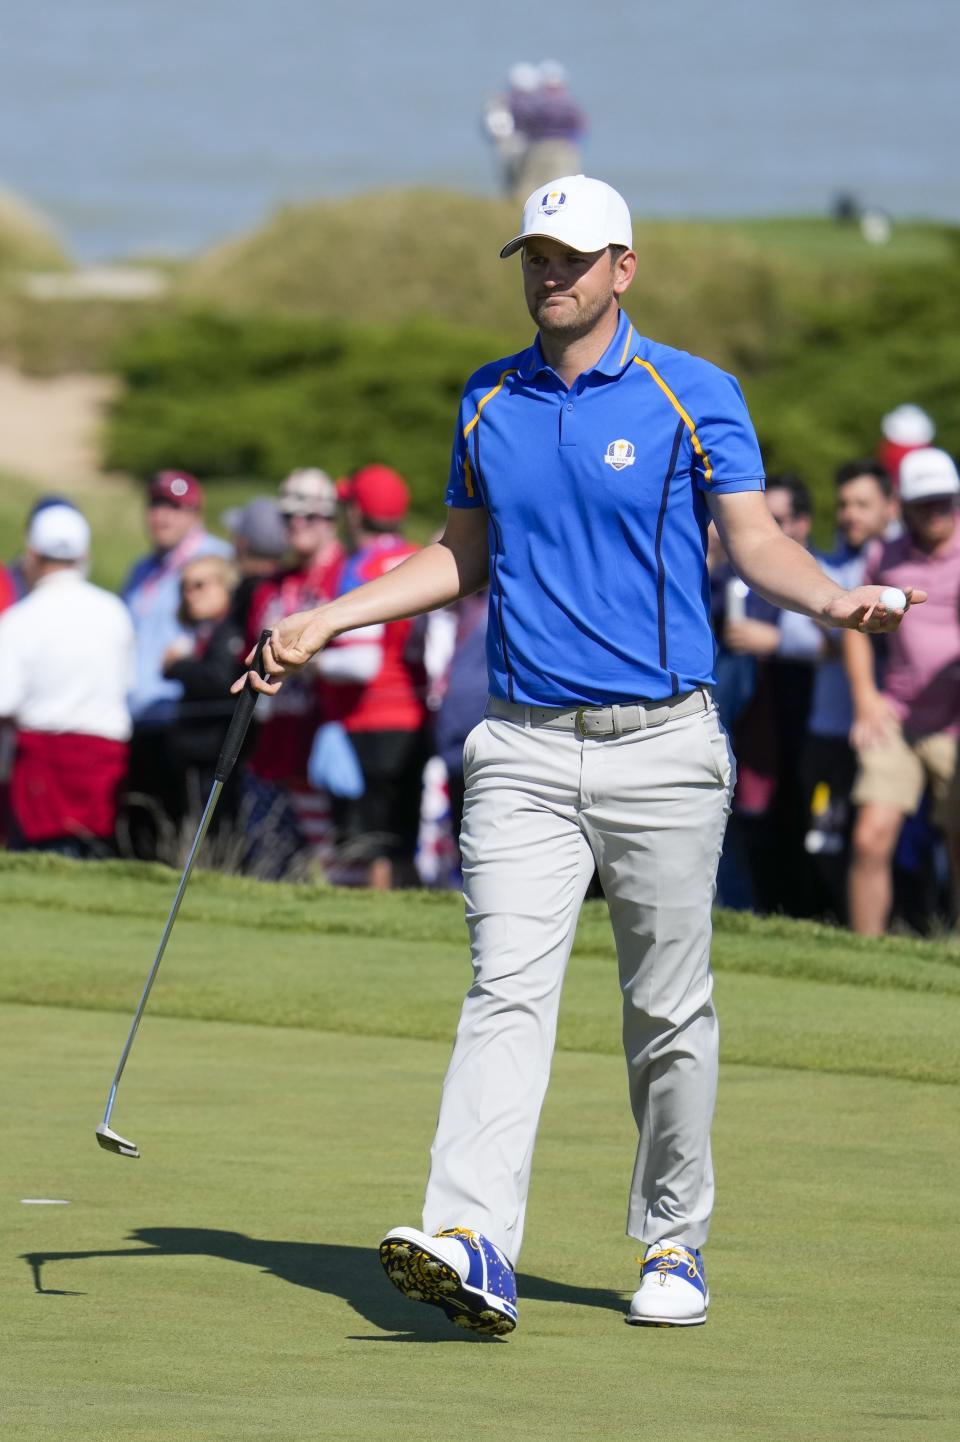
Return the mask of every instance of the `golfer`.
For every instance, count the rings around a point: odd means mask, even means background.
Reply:
[[[561,987],[579,910],[596,865],[607,901],[618,950],[629,1095],[640,1137],[629,1195],[627,1231],[645,1247],[641,1278],[626,1320],[650,1326],[704,1323],[708,1296],[702,1255],[714,1198],[710,1137],[718,1068],[718,1033],[709,960],[715,875],[733,784],[733,758],[712,701],[713,668],[705,532],[712,515],[737,573],[770,601],[833,625],[871,631],[894,630],[904,614],[879,607],[880,586],[844,590],[825,576],[809,553],[781,533],[765,504],[761,454],[736,380],[705,361],[642,338],[619,305],[636,271],[629,212],[621,196],[600,180],[568,175],[537,190],[525,204],[521,231],[500,254],[520,252],[525,299],[538,333],[530,348],[479,369],[466,386],[457,423],[443,536],[389,573],[321,607],[282,620],[264,651],[268,679],[252,685],[269,694],[340,633],[440,607],[489,584],[489,706],[465,744],[464,892],[474,971],[444,1086],[421,1229],[399,1227],[386,1235],[379,1252],[391,1280],[411,1298],[439,1305],[455,1323],[482,1332],[509,1333],[518,1320],[515,1282],[536,1129],[548,1080]]]

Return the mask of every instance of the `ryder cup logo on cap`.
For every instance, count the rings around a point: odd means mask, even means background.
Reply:
[[[635,463],[635,448],[632,443],[624,439],[616,439],[609,444],[604,455],[604,462],[618,471]]]
[[[937,497],[954,496],[960,494],[960,477],[951,456],[939,448],[926,447],[910,451],[901,462],[899,478],[900,501],[907,504]]]
[[[550,216],[559,212],[566,204],[566,192],[555,190],[551,190],[543,194],[538,208],[540,213]]]
[[[524,205],[521,232],[507,243],[499,253],[504,259],[521,248],[526,240],[533,238],[551,239],[583,254],[599,252],[612,244],[632,248],[632,228],[629,210],[622,196],[605,182],[581,175],[561,177],[534,191]]]

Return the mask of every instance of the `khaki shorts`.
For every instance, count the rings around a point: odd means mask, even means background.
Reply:
[[[854,805],[879,804],[894,807],[907,816],[912,815],[920,804],[925,788],[929,784],[933,801],[933,821],[942,829],[952,832],[960,831],[960,781],[957,775],[957,738],[945,733],[937,733],[919,738],[907,738],[899,728],[881,745],[861,751],[858,756],[858,770],[852,793]]]

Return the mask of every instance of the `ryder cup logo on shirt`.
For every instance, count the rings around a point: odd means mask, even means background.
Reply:
[[[565,192],[557,190],[545,192],[540,201],[539,208],[540,213],[550,216],[555,214],[566,205],[567,199]]]
[[[624,439],[618,439],[613,441],[608,445],[604,458],[605,463],[611,466],[618,471],[635,463],[635,448],[632,443]]]

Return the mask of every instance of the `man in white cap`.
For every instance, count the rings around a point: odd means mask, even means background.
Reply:
[[[55,850],[77,856],[106,855],[112,848],[118,791],[126,771],[131,724],[126,695],[133,679],[134,633],[127,609],[118,598],[86,581],[84,572],[91,542],[87,520],[71,505],[50,505],[35,514],[29,526],[24,569],[30,592],[0,617],[0,718],[10,718],[15,725],[15,748],[10,793],[13,846]]]
[[[775,605],[816,616],[829,625],[892,630],[904,615],[881,609],[877,586],[846,591],[823,574],[812,555],[779,530],[766,505],[758,444],[737,382],[709,363],[641,337],[619,307],[637,266],[624,198],[599,180],[568,174],[531,194],[521,229],[500,254],[521,252],[525,301],[539,333],[530,347],[481,368],[466,384],[456,428],[443,537],[388,573],[276,628],[264,653],[269,680],[252,682],[268,694],[341,632],[441,607],[489,583],[489,709],[464,745],[463,878],[474,971],[443,1092],[421,1228],[396,1227],[380,1243],[388,1277],[412,1299],[437,1305],[457,1324],[480,1332],[509,1333],[517,1323],[515,1268],[521,1244],[535,1136],[549,1074],[562,981],[582,900],[598,868],[618,947],[629,1093],[639,1135],[626,1228],[645,1247],[641,1281],[627,1316],[635,1325],[703,1324],[708,1300],[702,1255],[713,1201],[710,1134],[718,1067],[718,1035],[709,962],[712,898],[733,777],[732,758],[711,697],[714,656],[706,559],[706,524],[712,515],[736,571]]]
[[[933,799],[933,820],[945,833],[956,903],[960,900],[960,791],[957,774],[957,739],[960,732],[960,527],[957,523],[958,471],[951,457],[940,449],[928,447],[907,452],[900,463],[900,498],[905,532],[895,540],[874,542],[866,561],[864,582],[903,589],[905,582],[921,584],[929,593],[929,602],[908,625],[888,640],[882,683],[878,678],[873,648],[867,637],[852,632],[844,636],[844,658],[851,686],[854,716],[850,739],[859,757],[852,801],[858,808],[852,839],[852,862],[849,875],[849,910],[852,929],[866,935],[884,934],[892,903],[892,860],[904,820],[915,812],[928,785]]]

